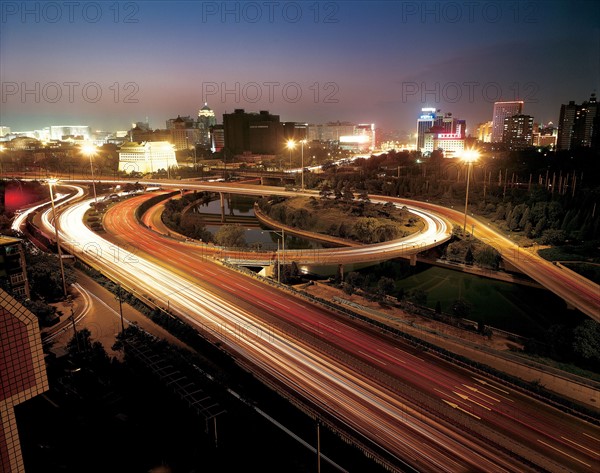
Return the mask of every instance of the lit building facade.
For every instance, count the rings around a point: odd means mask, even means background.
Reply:
[[[350,122],[341,122],[339,121],[335,122],[329,122],[325,124],[309,124],[307,133],[309,141],[332,142],[339,142],[341,136],[349,136],[354,135],[355,124]]]
[[[210,127],[210,137],[211,143],[210,148],[213,153],[221,151],[224,147],[225,142],[223,125],[218,124]]]
[[[166,141],[158,141],[154,142],[127,142],[122,145],[119,151],[119,170],[127,173],[138,172],[143,174],[156,172],[160,170],[167,170],[178,165],[176,160],[175,151],[172,144]]]
[[[533,146],[538,147],[547,147],[551,149],[555,149],[557,144],[558,130],[551,121],[546,126],[534,123],[533,138]]]
[[[504,130],[504,120],[509,117],[522,114],[524,101],[507,101],[503,102],[494,102],[492,125],[492,135],[491,142],[497,143],[502,141]]]
[[[214,112],[205,102],[204,106],[199,110],[198,115],[198,127],[200,135],[199,140],[199,144],[204,147],[211,147],[211,127],[216,126],[216,117]]]
[[[21,450],[17,423],[14,410],[16,406],[48,390],[48,383],[39,327],[38,318],[0,287],[0,473],[21,473],[25,471]]]
[[[476,133],[478,141],[485,143],[491,142],[492,138],[493,122],[491,121],[480,123],[477,127]]]
[[[421,114],[417,120],[417,139],[416,146],[417,150],[424,151],[425,143],[425,134],[433,127],[436,117],[436,108],[421,108]]]
[[[462,120],[452,119],[451,123],[449,120],[444,124],[442,121],[440,124],[434,125],[424,134],[424,141],[421,150],[424,154],[429,154],[435,150],[440,150],[444,153],[444,157],[451,158],[461,154],[465,148],[466,121]]]
[[[90,135],[89,126],[74,126],[70,125],[68,126],[50,126],[50,139],[55,140],[63,140],[69,137],[76,138],[80,140],[90,141]]]
[[[518,114],[513,116],[505,118],[504,123],[502,142],[507,145],[510,150],[527,148],[533,146],[533,117],[529,115]]]

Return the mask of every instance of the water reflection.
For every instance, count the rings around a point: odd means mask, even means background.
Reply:
[[[281,237],[275,233],[268,227],[262,225],[255,216],[254,211],[254,203],[257,198],[232,194],[224,198],[224,206],[225,224],[227,224],[227,217],[242,217],[245,219],[241,221],[232,220],[230,223],[238,223],[247,229],[245,237],[248,246],[261,250],[272,251],[277,249],[278,241],[281,247]],[[285,249],[317,249],[331,247],[331,245],[327,245],[320,242],[299,237],[288,234],[285,234]],[[213,215],[217,216],[221,216],[221,205],[219,197],[206,204],[196,205],[195,210],[200,213]],[[222,225],[215,224],[213,225],[206,225],[206,229],[214,235]]]

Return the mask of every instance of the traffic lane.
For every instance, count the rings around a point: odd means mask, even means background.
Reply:
[[[270,301],[270,307],[274,307],[273,306],[273,298],[280,301],[275,303],[275,305],[279,305],[283,311],[290,311],[288,297],[281,297],[280,299],[280,294],[277,293],[273,294],[273,293],[265,296],[266,300]],[[222,284],[219,285],[221,289],[224,287],[228,289],[231,289],[231,279],[236,277],[235,275],[227,274],[217,278],[221,280]],[[441,379],[440,372],[424,376],[429,379],[425,385],[421,384],[421,387],[425,389],[427,388],[431,391],[431,386],[430,382],[434,379]],[[168,243],[164,248],[166,252],[165,256],[171,254],[179,249],[175,246],[168,247]],[[241,278],[239,283],[235,283],[239,290],[245,290],[247,287],[247,282],[243,284]],[[237,297],[239,296],[234,289],[233,293],[229,290],[228,294],[222,294],[222,296],[229,297]],[[373,363],[373,355],[369,355],[364,361]],[[455,389],[462,389],[461,388],[463,383],[459,383],[454,385]],[[450,391],[451,386],[447,384],[442,387]],[[264,292],[259,290],[254,290],[254,294],[261,294]],[[302,307],[303,311],[310,310],[312,307]],[[190,264],[194,264],[195,260],[188,260],[187,263]],[[261,308],[264,310],[270,308],[263,304]],[[218,274],[214,271],[211,271],[211,276],[215,276]],[[228,283],[227,286],[223,284],[224,279],[226,279]],[[218,267],[213,268],[218,271],[222,268]],[[294,317],[298,318],[300,314],[296,313]],[[370,348],[371,353],[375,353],[374,352],[373,348]],[[150,242],[150,245],[157,243],[155,242]],[[357,350],[350,350],[351,352],[355,352]],[[426,372],[425,368],[420,370]],[[365,348],[365,344],[360,347]],[[457,402],[461,402],[460,397]],[[556,438],[552,438],[552,440],[556,441]],[[164,245],[159,245],[160,248]],[[185,257],[182,254],[181,257]],[[280,311],[274,311],[278,313]],[[462,395],[465,396],[464,392]],[[273,312],[271,312],[274,316]],[[455,386],[459,386],[458,388]]]

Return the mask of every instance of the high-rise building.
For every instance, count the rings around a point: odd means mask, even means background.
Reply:
[[[225,140],[224,137],[224,128],[222,124],[218,124],[210,127],[210,134],[211,144],[210,148],[213,153],[221,151],[224,147]]]
[[[433,119],[433,125],[423,133],[423,145],[419,149],[424,153],[430,153],[436,150],[440,150],[444,152],[444,156],[450,158],[461,154],[465,147],[466,121],[454,118],[450,112],[443,115],[438,112]],[[424,120],[420,123],[424,124],[428,122]]]
[[[200,142],[201,136],[201,131],[198,127],[199,123],[190,117],[181,117],[179,116],[175,119],[171,119],[167,120],[167,129],[170,130],[171,137],[169,141],[173,144],[176,151],[193,149],[196,144]]]
[[[558,128],[557,150],[567,150],[575,148],[597,147],[598,137],[600,134],[599,126],[600,118],[600,110],[597,103],[595,93],[592,93],[589,101],[585,101],[580,105],[572,101],[561,106]]]
[[[6,282],[6,289],[10,291],[14,296],[29,298],[30,296],[25,259],[25,255],[23,243],[20,239],[0,235],[0,278]]]
[[[283,130],[283,125],[280,121],[279,115],[273,115],[266,111],[261,111],[258,113],[247,113],[242,109],[236,109],[233,114],[223,114],[223,122],[225,146],[230,153],[237,154],[250,153],[274,155],[282,152],[285,145]]]
[[[0,288],[0,473],[21,473],[25,471],[21,450],[17,422],[14,410],[16,406],[48,390],[48,383],[39,327],[38,318],[6,292]]]
[[[431,128],[433,126],[436,119],[436,108],[421,108],[421,114],[417,120],[417,150],[423,150],[425,143],[425,135]]]
[[[205,102],[204,106],[199,110],[198,115],[198,127],[200,135],[199,144],[204,147],[209,147],[211,144],[211,135],[210,131],[212,127],[216,125],[216,119],[214,111]]]
[[[512,150],[526,148],[532,146],[533,140],[533,117],[529,115],[519,114],[505,118],[504,123],[502,142],[508,146]]]
[[[504,129],[504,119],[516,115],[522,114],[524,101],[507,101],[505,102],[494,102],[492,125],[492,137],[491,141],[496,143],[502,141]]]
[[[135,142],[125,142],[121,147],[119,151],[119,170],[127,173],[138,172],[143,174],[156,172],[160,170],[164,170],[168,171],[170,168],[178,166],[173,145],[167,141],[157,142],[145,142],[141,143]]]

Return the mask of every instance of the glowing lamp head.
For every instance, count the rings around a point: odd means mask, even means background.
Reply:
[[[286,146],[290,150],[295,148],[296,144],[295,141],[290,139],[290,140],[287,141]]]
[[[97,151],[95,146],[91,144],[86,144],[81,147],[81,149],[82,153],[88,156],[90,156],[96,153],[96,151]]]
[[[468,163],[472,163],[478,160],[479,158],[479,152],[473,149],[467,149],[462,153],[461,158],[464,161]]]
[[[51,178],[46,181],[51,185],[56,185],[58,183],[59,179],[57,178]]]

